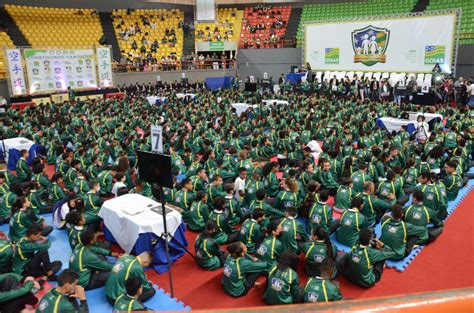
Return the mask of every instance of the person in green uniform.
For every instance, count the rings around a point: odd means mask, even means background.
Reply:
[[[291,179],[287,178],[284,184],[284,190],[278,192],[278,193],[273,204],[273,208],[274,207],[284,213],[287,207],[295,207],[299,204],[298,193],[298,185],[296,181]]]
[[[335,195],[339,185],[336,181],[332,173],[331,172],[331,164],[329,160],[323,160],[321,164],[321,171],[319,177],[320,182],[323,188],[329,190],[329,194],[331,195]]]
[[[335,271],[335,261],[329,258],[325,258],[321,263],[320,270],[320,275],[314,275],[310,276],[304,288],[303,299],[304,303],[327,302],[338,301],[344,299],[338,287],[335,283],[331,282],[332,276]]]
[[[222,244],[234,242],[239,238],[239,232],[235,228],[230,225],[226,211],[226,199],[222,197],[218,197],[214,199],[214,209],[209,215],[209,220],[215,221],[218,227],[214,237],[218,244]]]
[[[88,191],[89,193],[90,189],[89,183],[87,180],[85,172],[82,170],[78,170],[77,172],[77,176],[74,181],[73,186],[73,190],[75,194],[79,196],[84,196]]]
[[[223,266],[228,254],[224,251],[220,249],[219,244],[214,238],[214,236],[218,230],[218,226],[214,220],[208,220],[205,226],[204,230],[196,239],[194,244],[196,255],[196,262],[200,267],[211,271],[223,267]]]
[[[111,193],[113,185],[113,180],[118,171],[117,167],[113,166],[110,170],[105,170],[101,171],[97,177],[97,179],[100,185],[100,195],[106,197],[110,197],[114,195]]]
[[[447,215],[447,201],[446,196],[442,192],[432,181],[432,177],[431,173],[427,172],[422,172],[419,178],[420,184],[415,187],[422,191],[424,195],[424,205],[432,210],[440,219],[444,219]]]
[[[64,190],[62,186],[63,182],[63,176],[60,172],[56,172],[53,176],[52,179],[52,183],[48,192],[49,196],[50,204],[54,207],[59,201],[63,200],[66,196]]]
[[[0,225],[4,224],[9,223],[13,210],[13,205],[16,201],[18,197],[18,194],[22,194],[22,190],[19,184],[15,183],[14,183],[10,186],[10,190],[5,193],[0,199]]]
[[[153,258],[152,253],[145,251],[136,256],[130,255],[121,256],[114,265],[106,282],[105,289],[105,294],[108,302],[112,304],[116,302],[119,297],[125,293],[126,289],[127,281],[132,278],[137,279],[140,283],[143,289],[138,298],[139,301],[144,302],[155,296],[156,291],[153,287],[153,283],[147,279],[144,269],[152,264]]]
[[[223,180],[221,175],[219,174],[215,174],[212,176],[212,180],[211,184],[209,184],[207,189],[209,202],[209,207],[214,210],[213,203],[215,198],[220,196],[221,197],[225,197],[226,193],[224,192],[222,188]]]
[[[105,256],[110,255],[117,256],[117,254],[104,249],[96,248],[90,249],[96,241],[96,235],[93,230],[87,229],[81,234],[80,238],[82,243],[78,244],[71,255],[69,262],[69,268],[79,273],[79,285],[88,290],[99,288],[105,285],[110,272],[114,265],[101,259],[98,255],[103,255]]]
[[[369,288],[375,285],[381,278],[384,268],[385,260],[394,256],[395,252],[390,247],[386,247],[381,241],[374,239],[374,243],[371,245],[372,231],[368,229],[362,229],[359,233],[358,243],[352,249],[343,259],[342,264],[344,277],[353,283],[364,288]]]
[[[361,197],[364,202],[360,212],[366,217],[366,222],[368,227],[373,227],[380,219],[384,215],[386,211],[389,211],[396,202],[395,197],[392,193],[388,195],[387,200],[383,200],[373,195],[375,191],[375,186],[373,182],[369,181],[369,182],[364,183],[363,192],[356,195],[357,197]]]
[[[280,257],[283,252],[283,245],[278,238],[282,231],[282,229],[279,218],[274,220],[270,221],[269,226],[267,231],[268,235],[266,236],[258,247],[256,251],[256,256],[261,260],[267,263],[266,273],[270,272],[273,267],[275,266],[277,261]]]
[[[265,178],[264,179],[264,185],[265,193],[266,193],[268,197],[273,198],[277,196],[280,186],[280,182],[276,175],[279,170],[279,164],[276,162],[271,162],[265,166],[263,171],[262,173]]]
[[[328,258],[334,261],[336,260],[337,252],[336,246],[332,244],[330,240],[329,235],[322,226],[318,226],[312,229],[311,237],[311,241],[304,244],[303,248],[303,252],[305,256],[306,264],[306,272],[310,277],[315,276],[321,276],[321,266],[323,261]],[[334,267],[334,272],[330,274],[330,279],[334,278],[337,274],[337,270]]]
[[[249,211],[252,212],[256,210],[257,209],[262,209],[269,218],[278,218],[285,217],[285,212],[277,209],[275,208],[266,201],[265,200],[266,196],[265,191],[264,189],[258,189],[256,192],[256,199],[251,202],[249,207]]]
[[[191,182],[193,187],[192,191],[194,192],[203,191],[206,189],[206,185],[208,184],[208,178],[205,169],[201,167],[197,169],[196,174],[190,177]]]
[[[263,296],[264,301],[269,305],[288,304],[297,303],[299,296],[299,277],[295,270],[290,267],[297,262],[298,257],[295,252],[286,249],[280,257],[276,265],[270,271],[267,281],[267,286]]]
[[[359,235],[360,230],[368,226],[367,224],[367,220],[363,214],[360,211],[364,203],[363,199],[360,197],[354,197],[351,202],[351,208],[345,211],[341,216],[339,229],[336,233],[336,238],[338,242],[351,248],[356,242]]]
[[[143,293],[143,289],[142,282],[138,279],[134,277],[131,277],[126,280],[125,285],[125,289],[123,293],[118,297],[114,304],[113,308],[113,312],[121,312],[144,311],[148,311],[146,307],[142,303],[143,301],[139,299]]]
[[[227,247],[229,254],[224,265],[223,276],[221,281],[225,292],[233,297],[240,297],[245,295],[255,284],[259,276],[263,274],[267,266],[266,262],[258,262],[258,258],[253,258],[248,255],[246,246],[241,242],[234,242]]]
[[[95,181],[90,181],[89,186],[90,190],[84,196],[84,212],[86,224],[94,228],[94,229],[98,229],[99,224],[102,220],[98,215],[98,214],[103,203],[104,202],[99,196],[101,189],[99,182]]]
[[[186,224],[189,229],[193,231],[199,231],[203,230],[208,219],[209,215],[209,211],[207,203],[208,199],[208,195],[205,191],[201,190],[197,194],[190,208],[189,212],[183,211],[183,218],[185,218]]]
[[[396,180],[396,175],[394,171],[390,170],[386,174],[386,180],[380,183],[378,187],[378,197],[382,200],[388,200],[389,195],[394,194],[398,204],[403,205],[410,199],[404,194],[403,185],[400,180]]]
[[[0,274],[12,272],[12,259],[14,251],[14,247],[12,243],[8,240],[4,239],[0,239]]]
[[[45,200],[49,199],[48,192],[51,186],[51,183],[46,174],[45,169],[45,165],[40,163],[40,164],[35,165],[33,171],[34,174],[31,181],[35,181],[39,186],[37,193],[40,199]]]
[[[30,206],[31,204],[29,200],[25,197],[18,197],[13,206],[13,215],[10,220],[9,237],[12,242],[16,242],[26,235],[27,228],[31,225],[38,225],[42,227],[42,236],[46,237],[52,232],[53,228],[45,223],[44,219],[37,216],[33,210]]]
[[[381,225],[381,235],[379,240],[396,252],[395,254],[389,258],[395,260],[400,260],[408,256],[413,248],[417,244],[423,244],[428,240],[429,236],[426,227],[419,226],[415,226],[402,220],[403,216],[403,209],[400,205],[396,204],[392,207],[391,217],[387,215],[382,218]]]
[[[353,190],[355,193],[359,193],[363,191],[363,186],[365,182],[372,181],[372,177],[367,173],[367,164],[365,163],[360,163],[358,167],[359,169],[358,171],[353,173],[351,176],[351,181],[352,179]]]
[[[254,254],[256,250],[263,238],[264,233],[262,229],[261,225],[264,219],[264,210],[257,209],[252,212],[250,217],[244,221],[242,225],[239,233],[240,235],[239,240],[244,243],[247,247],[248,253]]]
[[[226,211],[228,219],[229,225],[234,226],[240,223],[242,217],[242,213],[239,201],[235,198],[234,193],[235,187],[234,183],[227,183],[224,188],[226,193],[225,199],[226,203]]]
[[[333,220],[332,212],[332,208],[327,204],[329,197],[327,190],[322,190],[319,194],[319,199],[317,200],[311,205],[308,216],[309,219],[308,224],[308,232],[311,233],[313,229],[319,226],[323,227],[326,233],[330,234],[337,230],[339,226],[339,220]]]
[[[68,312],[85,313],[89,312],[88,304],[86,298],[84,288],[78,284],[79,275],[75,271],[68,269],[62,272],[58,277],[58,286],[49,290],[41,299],[37,308],[37,312],[42,313],[53,313]]]
[[[289,250],[293,251],[299,255],[300,247],[299,243],[307,241],[309,239],[303,224],[296,220],[297,214],[296,208],[292,207],[286,208],[285,216],[280,223],[282,227],[282,232],[280,236],[280,239],[283,245],[284,250]]]
[[[46,238],[41,235],[42,230],[41,226],[33,224],[28,227],[25,237],[23,237],[16,243],[16,251],[13,258],[12,267],[13,272],[26,276],[41,277],[45,280],[54,280],[57,278],[54,275],[62,268],[62,262],[56,261],[51,262],[48,250],[51,246],[51,242]]]
[[[74,182],[77,177],[77,173],[80,169],[81,165],[79,160],[75,159],[74,158],[71,162],[71,166],[68,170],[64,176],[64,184],[66,188],[70,191],[74,191]]]
[[[18,159],[16,166],[16,171],[18,178],[20,182],[26,182],[31,180],[32,171],[31,170],[27,162],[27,158],[29,157],[29,154],[27,150],[24,149],[20,151],[20,159]]]
[[[407,162],[407,166],[403,173],[404,186],[404,190],[406,194],[411,194],[413,191],[417,183],[417,181],[419,174],[418,170],[416,167],[416,162],[414,158],[408,158]]]
[[[187,214],[195,198],[196,194],[193,190],[193,186],[191,180],[187,178],[182,181],[182,189],[177,192],[174,201],[174,205],[178,206],[184,210],[183,215]]]
[[[443,182],[446,187],[446,196],[448,201],[452,201],[455,200],[458,194],[464,183],[464,182],[460,175],[456,172],[457,164],[453,161],[449,161],[445,163],[444,168],[447,176],[443,180]]]
[[[31,277],[26,277],[13,273],[7,273],[5,274],[0,274],[0,312],[25,312],[26,305],[33,306],[37,304],[38,300],[33,293],[34,289],[39,290],[41,285]]]
[[[424,198],[423,191],[416,189],[413,193],[413,203],[403,209],[404,211],[404,218],[405,222],[409,223],[415,226],[427,227],[429,237],[425,243],[427,244],[435,240],[442,233],[443,229],[443,222],[435,215],[433,211],[428,208],[423,204]],[[434,224],[431,226],[428,224]]]

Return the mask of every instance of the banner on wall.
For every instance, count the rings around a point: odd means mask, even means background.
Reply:
[[[337,71],[370,71],[399,72],[431,72],[435,64],[439,64],[444,72],[450,72],[453,61],[453,53],[455,34],[456,17],[455,13],[437,15],[387,18],[382,20],[356,20],[344,22],[315,23],[305,24],[305,39],[304,50],[305,62],[309,62],[313,69]]]
[[[13,96],[21,95],[27,93],[27,89],[26,82],[23,70],[23,65],[21,53],[21,49],[6,49],[6,55],[8,67],[11,92]]]
[[[96,49],[97,54],[98,70],[98,75],[99,83],[100,87],[109,87],[113,85],[112,65],[112,61],[111,48],[109,47],[105,47]]]
[[[44,93],[64,91],[69,87],[75,89],[98,88],[95,64],[95,56],[94,49],[25,49],[23,50],[27,71],[29,85],[29,89],[28,93],[32,94],[37,93]]]

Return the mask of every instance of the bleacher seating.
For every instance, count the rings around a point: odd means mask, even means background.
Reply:
[[[5,46],[9,47],[13,47],[14,46],[13,42],[6,32],[1,31],[0,34],[0,79],[4,79],[6,76],[6,60],[4,59],[4,55],[5,53],[3,47]]]
[[[460,8],[462,9],[461,21],[460,30],[460,44],[474,44],[474,4],[472,0],[431,0],[426,10],[426,11],[451,9]]]
[[[76,47],[80,46],[87,47],[99,45],[99,41],[103,35],[101,24],[96,10],[90,9],[58,8],[24,6],[10,5],[5,5],[5,9],[13,19],[20,30],[32,46],[65,46]]]
[[[287,26],[291,13],[291,6],[277,6],[279,7],[264,8],[250,7],[245,9],[243,18],[241,36],[239,44],[239,48],[273,48],[282,47],[281,41],[285,34]],[[261,30],[258,26],[262,24],[264,23],[265,28]],[[280,26],[275,26],[276,23],[280,23]]]
[[[218,23],[201,23],[195,25],[195,37],[196,42],[219,41],[235,41],[239,40],[242,22],[243,12],[234,8],[222,8],[218,10]]]
[[[330,3],[326,4],[305,5],[302,14],[297,35],[297,46],[302,47],[303,29],[302,27],[304,22],[319,21],[338,19],[377,16],[387,15],[401,13],[409,13],[413,8],[417,1],[418,0],[365,0],[367,1],[353,2]],[[438,0],[442,2],[446,0]]]
[[[174,56],[178,59],[182,56],[183,46],[183,29],[181,24],[184,22],[184,12],[177,9],[165,10],[167,9],[139,9],[137,10],[113,10],[112,17],[117,39],[121,50],[122,56],[129,59],[142,60],[148,56],[154,58],[159,61],[164,57]],[[132,25],[138,25],[141,32],[130,31]],[[158,46],[155,48],[153,44],[156,39]],[[177,39],[173,44],[174,35]],[[162,43],[165,38],[167,43]],[[168,29],[168,37],[165,31]],[[133,46],[135,41],[136,47]]]

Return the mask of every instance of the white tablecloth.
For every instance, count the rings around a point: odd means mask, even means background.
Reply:
[[[164,230],[163,219],[162,215],[151,211],[151,207],[158,207],[161,213],[161,204],[153,200],[138,194],[127,194],[104,202],[98,215],[103,219],[105,225],[114,237],[121,248],[127,253],[131,252],[140,234],[145,233],[153,233],[160,237]],[[178,211],[172,210],[172,212],[166,214],[168,231],[172,237],[180,225],[182,221],[181,215]],[[138,209],[143,208],[144,212],[133,215],[126,214],[122,209],[133,208]]]
[[[193,99],[197,96],[195,94],[189,93],[183,94],[185,93],[177,93],[176,96],[179,99],[185,98],[187,96],[191,97],[191,99]]]
[[[160,100],[162,103],[166,101],[168,99],[165,97],[149,96],[146,98],[150,105],[155,105],[157,100]]]
[[[244,103],[234,103],[230,105],[237,110],[236,111],[236,112],[239,117],[243,112],[247,111],[249,107],[256,108],[259,106],[257,105],[252,105]]]
[[[9,150],[11,149],[15,149],[20,151],[24,149],[28,151],[29,151],[34,142],[25,138],[21,137],[16,137],[18,138],[12,138],[3,140],[3,143],[1,143],[1,147],[2,151],[4,146],[5,148],[5,160],[8,165]]]
[[[417,128],[418,124],[416,121],[406,120],[389,117],[381,117],[380,119],[384,125],[386,129],[390,132],[394,130],[396,131],[400,131],[403,125],[407,126],[411,124],[412,124],[415,130]]]
[[[263,100],[264,103],[268,106],[275,105],[273,104],[282,105],[289,105],[289,102],[285,100],[269,99],[271,100]]]
[[[432,120],[436,118],[441,118],[439,119],[443,120],[443,116],[440,114],[427,113],[415,112],[408,112],[409,114],[409,120],[413,121],[417,121],[418,116],[420,116],[420,115],[425,117],[425,122],[428,123]]]

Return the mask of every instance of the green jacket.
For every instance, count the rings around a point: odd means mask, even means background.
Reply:
[[[97,179],[100,185],[100,191],[102,195],[106,195],[106,194],[111,192],[112,191],[113,183],[113,176],[110,170],[103,170],[105,171],[101,171],[97,177]]]
[[[369,195],[363,192],[356,195],[364,200],[364,204],[360,212],[366,217],[367,226],[373,226],[376,220],[377,212],[383,213],[390,210],[395,203],[397,203],[395,199],[391,201],[387,200],[382,200],[377,197],[373,195]]]
[[[245,185],[245,193],[243,203],[241,204],[247,208],[249,208],[252,201],[256,200],[256,191],[264,187],[264,183],[261,181],[256,181],[251,179],[247,179]]]
[[[356,244],[348,255],[346,265],[344,269],[344,275],[356,284],[367,288],[373,286],[376,278],[373,269],[373,264],[386,259],[391,258],[396,254],[392,249],[385,249],[380,250],[367,246]]]
[[[313,242],[308,242],[304,244],[303,251],[305,255],[306,263],[306,273],[310,276],[321,276],[320,269],[321,263],[329,256],[326,244],[324,240],[317,240]],[[334,259],[337,255],[337,247],[334,245],[332,245],[332,253]],[[337,273],[336,269],[335,269],[332,277],[336,277]]]
[[[397,180],[393,181],[389,181],[385,180],[379,184],[378,191],[378,197],[383,200],[388,200],[388,197],[391,193],[395,195],[396,199],[398,199],[403,196],[405,195],[405,194],[402,187],[403,187]]]
[[[283,217],[285,216],[283,211],[277,209],[272,206],[264,200],[255,200],[251,202],[249,207],[249,211],[252,212],[257,209],[262,209],[268,217],[273,217],[278,218]]]
[[[265,177],[264,182],[264,188],[265,192],[268,197],[276,197],[278,193],[278,191],[280,187],[280,182],[277,177],[275,173],[271,172]]]
[[[74,250],[69,261],[69,268],[75,271],[79,276],[79,283],[82,287],[86,287],[88,285],[92,271],[96,270],[100,270],[111,271],[113,267],[112,264],[102,260],[88,247],[81,244],[78,244]],[[106,255],[110,255],[110,251],[103,249],[101,254]]]
[[[188,212],[195,198],[196,194],[196,193],[192,191],[188,191],[184,189],[177,191],[174,203],[174,204],[179,207]]]
[[[137,299],[131,297],[125,293],[122,293],[117,299],[113,307],[113,312],[124,312],[141,311],[145,311],[147,310],[143,304]]]
[[[344,298],[340,292],[339,287],[334,284],[329,280],[318,277],[310,277],[304,289],[304,302],[307,303],[324,302],[328,302],[341,300]]]
[[[360,230],[367,227],[367,220],[363,214],[356,209],[348,209],[342,214],[341,219],[340,226],[336,234],[336,239],[342,244],[351,247],[357,242]]]
[[[263,239],[263,240],[256,251],[256,256],[261,260],[267,263],[266,271],[269,272],[276,264],[276,262],[284,250],[283,245],[280,240],[272,235],[269,235]]]
[[[194,201],[191,206],[189,212],[183,211],[183,219],[185,217],[184,213],[187,213],[186,219],[188,228],[193,231],[199,231],[203,230],[208,219],[209,214],[208,205],[201,201]]]
[[[290,304],[298,302],[299,292],[299,281],[298,274],[290,267],[284,270],[279,270],[276,265],[270,272],[268,277],[266,290],[263,295],[263,298],[267,304],[273,305],[282,304]]]
[[[410,168],[405,169],[403,173],[403,176],[405,184],[403,184],[407,187],[415,187],[417,183],[417,179],[419,175],[419,174],[418,170],[414,167],[410,167]]]
[[[424,197],[424,205],[431,209],[437,216],[441,212],[445,210],[447,206],[447,202],[446,198],[439,189],[433,184],[426,184],[424,185],[420,185],[415,188],[419,189],[419,190],[423,191]]]
[[[294,218],[288,217],[283,219],[280,223],[282,227],[282,231],[280,235],[280,239],[283,245],[284,250],[291,250],[299,255],[299,249],[298,242],[304,241],[308,241],[308,236],[302,224]]]
[[[242,296],[245,292],[245,277],[247,274],[258,273],[264,272],[267,266],[266,262],[255,262],[251,260],[247,257],[241,257],[234,259],[231,255],[225,260],[222,282],[225,291],[230,295],[234,297]]]
[[[310,209],[308,217],[309,217],[308,224],[308,233],[311,234],[313,229],[319,226],[323,227],[327,234],[330,234],[330,225],[333,221],[332,213],[332,209],[326,202],[316,201]]]
[[[241,209],[240,204],[235,198],[233,195],[227,195],[225,196],[226,204],[226,214],[228,215],[229,223],[232,227],[233,226],[237,225],[240,221],[241,216],[242,218],[242,213]]]
[[[9,237],[12,242],[16,242],[26,235],[26,230],[30,225],[35,224],[42,225],[43,219],[37,217],[31,208],[26,210],[18,210],[12,217],[10,221]]]
[[[220,251],[219,245],[215,239],[211,237],[207,238],[202,238],[205,237],[201,234],[196,238],[195,243],[196,261],[199,266],[205,269],[210,270],[216,270],[222,266],[219,259],[218,255]]]
[[[13,299],[19,298],[25,295],[33,289],[33,282],[29,281],[20,287],[12,290],[6,291],[0,291],[0,305],[2,302],[6,302]],[[4,279],[10,278],[8,279],[13,278],[19,283],[23,280],[23,276],[13,273],[7,273],[5,274],[0,274],[0,283],[2,283]]]
[[[292,207],[296,207],[298,204],[298,194],[289,191],[284,190],[280,191],[279,191],[276,197],[275,201],[273,205],[274,207],[284,213],[287,208]]]
[[[36,252],[49,249],[52,243],[48,240],[40,243],[33,241],[28,240],[26,237],[22,237],[16,245],[16,251],[13,258],[13,264],[12,268],[14,272],[18,274],[22,274],[25,268],[35,254]]]
[[[209,215],[209,219],[211,219],[215,221],[218,226],[218,230],[216,234],[214,236],[215,240],[220,244],[222,244],[226,243],[228,239],[228,235],[235,232],[236,231],[229,223],[229,221],[227,215],[222,212],[224,211],[213,210]]]
[[[330,188],[338,188],[339,186],[339,185],[335,180],[333,174],[332,175],[331,171],[325,172],[327,171],[321,171],[319,177],[320,183],[322,184],[323,188],[329,189]]]
[[[5,269],[9,269],[12,264],[12,257],[14,252],[12,244],[7,240],[1,240],[0,238],[0,268]]]
[[[372,181],[373,179],[369,174],[362,171],[357,171],[351,175],[351,178],[353,182],[353,191],[356,193],[358,193],[363,191],[363,186],[365,182]]]
[[[18,178],[21,182],[26,182],[30,180],[32,172],[29,166],[25,160],[21,158],[17,161],[16,167],[16,171]]]
[[[420,226],[425,227],[429,224],[432,223],[437,226],[441,226],[443,224],[434,213],[432,210],[423,205],[417,204],[413,204],[404,208],[404,220],[409,223],[415,226]]]
[[[51,202],[51,204],[55,205],[56,203],[65,198],[65,194],[62,187],[60,186],[55,182],[53,182],[49,190],[49,198]]]
[[[456,199],[457,196],[459,191],[462,187],[463,185],[463,181],[461,177],[457,174],[456,173],[448,175],[443,179],[443,182],[446,187],[446,196],[448,201],[452,201]]]
[[[140,262],[140,258],[130,255],[124,255],[117,260],[110,273],[105,286],[105,293],[107,297],[113,300],[117,299],[126,292],[125,287],[125,283],[127,279],[132,277],[136,278],[140,280],[143,287],[143,291],[146,292],[153,289],[153,284],[149,281],[148,281],[144,271],[144,269]]]
[[[338,189],[336,194],[334,206],[339,209],[344,209],[342,210],[349,209],[350,207],[351,201],[352,199],[355,195],[355,193],[351,187],[347,186],[341,185]]]
[[[17,198],[16,194],[10,191],[8,191],[8,192],[4,194],[0,200],[0,217],[5,218],[9,217],[11,215],[13,203],[15,202]]]
[[[251,218],[247,218],[244,222],[241,227],[240,232],[240,236],[239,240],[246,245],[248,249],[248,253],[253,254],[256,250],[256,245],[262,238],[263,233],[260,224],[255,220]]]
[[[426,227],[416,226],[413,225],[400,220],[395,220],[392,218],[387,216],[382,219],[382,223],[380,240],[386,245],[395,251],[395,255],[390,258],[396,260],[400,260],[405,257],[406,243],[408,237],[413,236],[419,236],[419,243],[425,242],[428,238],[428,233]]]
[[[85,178],[80,178],[78,177],[74,180],[73,187],[74,185],[73,190],[77,195],[84,195],[91,190],[90,189],[88,182]]]
[[[59,293],[56,288],[52,288],[43,296],[38,305],[36,312],[39,313],[84,313],[89,312],[87,301],[88,300],[80,301],[79,306],[76,299]]]

